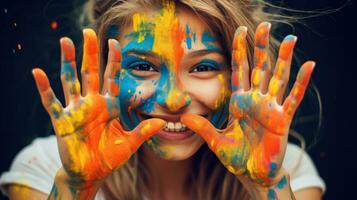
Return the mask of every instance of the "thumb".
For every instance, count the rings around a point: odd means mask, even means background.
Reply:
[[[181,117],[181,122],[196,133],[198,134],[207,142],[211,149],[214,149],[218,140],[220,136],[220,135],[216,129],[211,123],[209,120],[199,115],[186,113],[188,114],[183,114]]]
[[[133,148],[138,148],[142,143],[165,127],[166,123],[166,121],[161,119],[155,118],[151,118],[153,119],[148,119],[143,121],[138,124],[136,128],[129,132],[129,136],[128,139],[130,142]]]

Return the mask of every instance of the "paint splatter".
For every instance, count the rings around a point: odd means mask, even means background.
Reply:
[[[50,24],[51,29],[53,29],[54,30],[58,28],[58,24],[57,21],[52,21]]]

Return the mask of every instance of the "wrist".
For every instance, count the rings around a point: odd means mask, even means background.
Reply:
[[[295,198],[290,186],[290,176],[288,172],[284,169],[281,169],[280,173],[277,173],[277,176],[273,178],[269,185],[263,185],[256,182],[250,178],[246,176],[237,176],[237,177],[247,191],[251,197],[251,198],[255,200],[257,199],[261,200],[268,199],[290,199],[294,200]]]
[[[79,199],[81,200],[94,199],[95,195],[103,182],[89,182],[79,181],[68,175],[68,173],[62,168],[60,168],[57,172],[54,181],[54,183],[51,194],[53,194],[55,198],[53,199]]]

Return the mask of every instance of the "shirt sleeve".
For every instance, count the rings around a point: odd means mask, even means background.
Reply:
[[[26,186],[40,191],[49,194],[51,190],[56,172],[61,167],[61,163],[57,147],[57,142],[55,136],[51,136],[44,138],[39,138],[35,139],[32,143],[23,149],[17,154],[10,167],[9,171],[2,173],[0,179],[0,188],[2,193],[7,196],[7,192],[4,187],[9,184],[17,184]]]
[[[289,143],[288,145],[283,163],[283,167],[288,171],[290,175],[291,181],[290,180],[291,187],[294,192],[302,189],[312,187],[316,187],[321,189],[323,193],[326,191],[326,186],[322,178],[320,177],[312,160],[310,157],[304,150],[297,146]]]

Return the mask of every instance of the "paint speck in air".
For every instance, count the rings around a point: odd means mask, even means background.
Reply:
[[[4,12],[6,15],[8,10],[6,8],[5,7]]]
[[[20,43],[17,44],[17,49],[20,50],[22,49],[22,47]]]
[[[56,29],[58,28],[58,23],[56,21],[52,21],[50,24],[51,29],[55,30]]]
[[[13,24],[14,27],[17,27],[17,23],[15,21]]]

